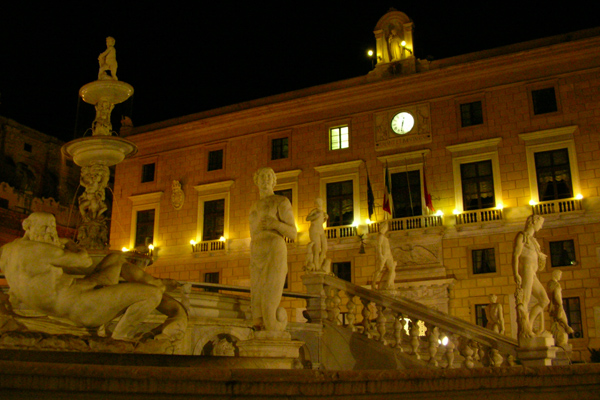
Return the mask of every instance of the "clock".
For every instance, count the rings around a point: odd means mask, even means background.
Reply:
[[[409,132],[413,129],[415,122],[414,118],[411,113],[405,112],[400,112],[393,117],[391,121],[391,127],[393,131],[397,134],[405,134]]]

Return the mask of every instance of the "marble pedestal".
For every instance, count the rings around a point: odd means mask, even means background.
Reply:
[[[260,331],[256,331],[252,339],[237,342],[240,357],[252,357],[256,363],[256,368],[275,369],[292,369],[296,368],[300,356],[299,350],[304,344],[304,342],[292,340],[289,332]]]
[[[554,346],[554,339],[547,337],[536,337],[532,338],[519,338],[519,346],[516,350],[519,359],[523,365],[528,367],[547,366],[551,366],[556,356],[557,350],[558,348]]]

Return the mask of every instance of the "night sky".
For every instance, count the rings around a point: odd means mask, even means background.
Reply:
[[[538,1],[471,2],[395,1],[350,1],[323,0],[298,2],[218,1],[212,6],[203,1],[123,1],[112,7],[110,1],[92,3],[85,0],[66,7],[53,2],[21,1],[20,5],[1,5],[0,14],[0,114],[39,131],[67,140],[81,134],[81,126],[92,126],[93,106],[78,102],[79,87],[98,78],[98,54],[106,49],[105,38],[110,35],[116,38],[119,79],[134,86],[135,96],[127,106],[135,125],[139,126],[275,94],[364,75],[371,69],[371,62],[366,56],[367,49],[375,47],[373,29],[378,21],[392,6],[408,15],[415,22],[414,44],[416,57],[438,59],[598,26],[597,12],[589,9],[590,1],[563,2],[563,8],[548,8],[550,3]]]

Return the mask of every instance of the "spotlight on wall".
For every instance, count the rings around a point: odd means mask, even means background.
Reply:
[[[197,244],[195,240],[190,240],[190,244],[192,247],[192,252],[198,252],[198,242]]]

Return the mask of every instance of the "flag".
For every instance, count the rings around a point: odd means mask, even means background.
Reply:
[[[423,180],[424,190],[425,204],[428,209],[432,211],[430,212],[435,212],[435,210],[432,203],[432,198],[429,192],[428,191],[426,181],[425,171],[423,171]]]
[[[367,172],[367,193],[368,207],[368,211],[369,219],[372,220],[372,216],[374,212],[374,196],[370,181],[368,174],[368,170]]]
[[[387,163],[386,161],[385,176],[385,188],[383,202],[383,211],[388,213],[391,217],[392,215],[392,206],[391,187],[391,183],[389,177],[389,173]]]
[[[426,181],[426,175],[425,164],[423,164],[423,184],[424,190],[425,204],[428,209],[432,212],[435,212],[435,210],[432,203],[432,198],[429,192],[428,191]]]

